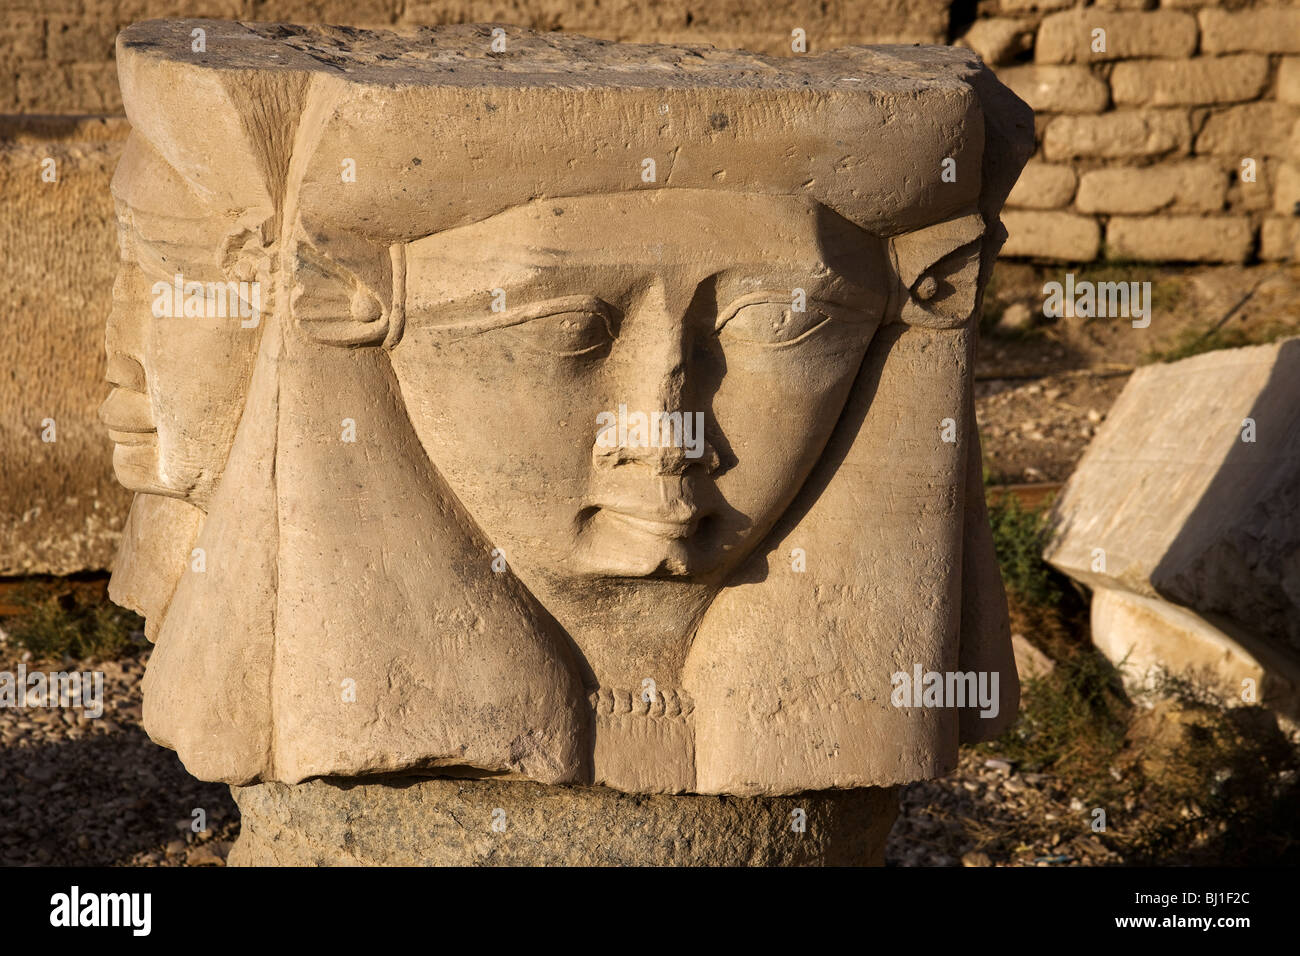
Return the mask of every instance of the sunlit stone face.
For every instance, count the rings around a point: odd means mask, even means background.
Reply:
[[[758,544],[795,495],[825,445],[886,305],[889,272],[882,242],[820,206],[794,198],[670,189],[539,202],[418,241],[407,248],[407,328],[392,357],[410,416],[430,458],[511,565],[552,580],[674,578],[717,581]]]
[[[98,412],[114,444],[114,467],[118,480],[131,491],[186,499],[204,509],[222,472],[242,413],[248,378],[257,352],[261,315],[243,316],[232,297],[219,308],[205,290],[240,291],[219,266],[231,227],[229,222],[204,205],[157,159],[140,158],[143,149],[135,148],[123,165],[134,160],[144,171],[118,178],[119,267],[107,329],[107,379],[114,388]],[[186,309],[185,283],[201,283],[205,291],[201,306],[192,284]],[[180,275],[182,295],[174,294]]]
[[[1003,234],[995,215],[1034,144],[1032,115],[969,51],[935,47],[858,47],[799,57],[598,42],[565,34],[511,30],[503,56],[480,25],[377,32],[241,22],[154,20],[124,29],[115,55],[131,132],[114,180],[123,258],[107,339],[113,393],[103,406],[120,480],[138,493],[114,572],[114,596],[146,612],[156,644],[146,673],[144,725],[198,777],[235,786],[340,777],[376,785],[406,772],[600,786],[627,793],[768,796],[895,785],[948,772],[961,742],[994,738],[1016,714],[1015,671],[1003,596],[980,494],[971,379],[980,286]],[[892,705],[890,674],[950,666],[1001,675],[998,718]],[[260,317],[188,310],[189,287],[256,279]],[[184,304],[155,308],[179,274]]]

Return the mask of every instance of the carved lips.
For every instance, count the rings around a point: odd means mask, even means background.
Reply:
[[[142,392],[120,386],[114,388],[107,399],[101,405],[98,412],[99,421],[107,428],[111,440],[120,445],[140,445],[156,440],[157,429],[153,421],[148,396]]]

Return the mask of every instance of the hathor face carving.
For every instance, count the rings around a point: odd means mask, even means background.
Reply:
[[[132,134],[114,182],[124,258],[108,338],[114,393],[104,405],[120,480],[151,497],[134,514],[114,581],[151,581],[148,607],[156,643],[146,675],[144,724],[200,777],[239,785],[408,771],[497,774],[647,793],[775,793],[890,785],[946,772],[960,739],[984,739],[1000,728],[947,708],[916,711],[890,705],[889,674],[916,665],[1002,673],[1000,714],[1016,714],[1009,636],[979,486],[971,368],[975,303],[998,243],[997,210],[1033,146],[1032,117],[967,50],[863,47],[793,58],[610,44],[557,34],[512,33],[508,57],[490,52],[482,27],[375,33],[204,21],[211,54],[192,57],[189,21],[153,21],[124,30],[116,52]],[[261,320],[155,308],[156,283],[259,281]],[[940,441],[935,423],[956,421],[958,442]],[[657,158],[659,180],[643,179],[645,157]]]
[[[792,499],[825,445],[886,304],[890,282],[883,242],[813,203],[787,197],[668,190],[539,202],[408,246],[407,328],[392,357],[413,422],[432,459],[494,542],[517,564],[551,579],[673,577],[720,580],[759,542]],[[674,417],[657,433],[662,412]]]
[[[242,411],[245,388],[256,354],[260,328],[260,286],[254,274],[241,288],[222,267],[222,259],[236,259],[243,251],[231,248],[231,224],[202,203],[170,169],[137,142],[129,146],[123,169],[139,164],[144,170],[118,178],[126,195],[117,198],[120,260],[107,332],[107,380],[115,387],[100,409],[100,417],[114,443],[114,468],[119,481],[131,491],[185,499],[204,509],[222,472]],[[179,275],[182,290],[202,284],[202,299],[175,294]],[[230,294],[222,303],[206,294],[209,287]]]

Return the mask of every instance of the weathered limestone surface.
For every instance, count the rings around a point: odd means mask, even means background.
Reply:
[[[1300,105],[1300,56],[1288,56],[1280,60],[1277,76],[1277,97],[1280,102],[1292,105]]]
[[[1008,206],[1018,208],[1041,209],[1055,209],[1068,205],[1074,197],[1078,178],[1073,169],[1066,165],[1058,165],[1031,161],[1026,166],[1007,200]]]
[[[1249,220],[1242,216],[1191,216],[1160,215],[1145,217],[1111,216],[1106,229],[1107,248],[1113,256],[1148,261],[1217,262],[1242,262],[1249,256],[1253,243],[1253,233]]]
[[[1275,186],[1274,211],[1283,216],[1296,216],[1300,205],[1300,167],[1291,163],[1285,163],[1278,167]]]
[[[603,786],[624,793],[777,796],[814,790],[880,788],[947,772],[962,740],[988,739],[1014,720],[1018,691],[1004,602],[984,509],[971,368],[981,290],[1004,236],[997,214],[1032,147],[1032,114],[967,51],[913,47],[858,48],[794,58],[622,44],[508,29],[506,51],[494,50],[487,26],[393,34],[205,21],[207,51],[191,50],[192,21],[152,21],[122,32],[117,59],[132,132],[113,182],[122,258],[108,334],[110,396],[102,408],[120,480],[137,495],[110,593],[145,614],[156,645],[145,678],[144,724],[198,776],[300,798],[320,776],[375,780],[367,805],[406,801],[383,775],[418,772]],[[893,677],[913,670],[982,675],[991,698],[899,706]],[[652,443],[626,413],[681,422]],[[733,825],[757,846],[759,817],[745,813]],[[214,313],[204,288],[236,296]]]
[[[1003,13],[1022,13],[1058,10],[1071,6],[1075,0],[1001,0],[998,6]]]
[[[321,779],[293,787],[275,783],[232,789],[241,812],[241,833],[228,861],[236,866],[437,865],[513,866],[538,864],[601,866],[883,866],[885,842],[898,809],[895,789],[875,788],[769,797],[631,795],[601,787],[550,787],[527,782],[402,777],[377,784]]]
[[[1252,10],[1231,10],[1208,8],[1199,11],[1203,51],[1210,53],[1249,51],[1280,53],[1300,53],[1300,11],[1283,5],[1278,5]]]
[[[1043,144],[1043,156],[1051,162],[1081,157],[1094,158],[1127,158],[1178,155],[1186,152],[1191,142],[1191,127],[1187,113],[1171,110],[1142,109],[1138,110],[1120,110],[1095,116],[1057,116],[1046,127]]]
[[[970,46],[989,66],[997,66],[1010,61],[1024,51],[1032,49],[1035,26],[1032,21],[1012,18],[992,18],[975,21],[961,38],[960,44]]]
[[[1093,8],[1076,9],[1052,14],[1044,18],[1039,30],[1035,52],[1036,62],[1049,64],[1100,61],[1141,57],[1185,57],[1191,55],[1197,44],[1198,32],[1196,19],[1189,14],[1175,11],[1112,12]],[[1104,51],[1093,51],[1093,32],[1097,28],[1105,31],[1106,45]]]
[[[1293,125],[1300,114],[1300,110],[1282,103],[1260,102],[1231,107],[1208,117],[1196,138],[1196,153],[1230,156],[1238,158],[1244,155],[1288,158],[1294,155],[1289,139]]]
[[[1053,565],[1098,592],[1115,592],[1093,611],[1101,643],[1120,656],[1134,643],[1141,658],[1159,659],[1175,669],[1207,664],[1205,629],[1215,632],[1212,648],[1237,640],[1226,659],[1260,662],[1268,649],[1281,660],[1300,658],[1300,429],[1296,390],[1300,382],[1300,340],[1290,339],[1277,344],[1214,352],[1166,365],[1147,366],[1135,372],[1059,499],[1054,516],[1056,531],[1044,555]],[[1292,664],[1280,671],[1292,682],[1300,672]],[[1175,630],[1187,635],[1183,645],[1168,636]],[[1198,615],[1207,621],[1204,627],[1186,623]],[[1124,592],[1146,600],[1129,601]]]
[[[1149,687],[1164,671],[1190,678],[1229,701],[1258,703],[1295,720],[1300,717],[1300,658],[1280,652],[1274,646],[1217,615],[1201,615],[1168,601],[1139,596],[1129,591],[1098,589],[1092,597],[1090,628],[1093,642],[1113,663],[1122,664],[1121,674],[1128,687]]]
[[[1267,261],[1285,260],[1293,256],[1300,245],[1300,220],[1280,218],[1266,218],[1261,228],[1260,247],[1260,257]],[[1296,201],[1300,201],[1300,176],[1296,176],[1298,190]]]
[[[1269,71],[1268,59],[1263,56],[1247,54],[1221,57],[1200,57],[1182,61],[1130,61],[1116,64],[1110,78],[1111,88],[1116,104],[1123,105],[1165,106],[1229,103],[1254,99],[1264,90]]]
[[[1106,85],[1084,66],[1052,66],[1030,65],[1011,67],[999,71],[998,78],[1037,112],[1094,113],[1104,110],[1109,102],[1110,94]]]
[[[861,43],[942,43],[950,20],[947,0],[845,0],[832,4],[811,0],[784,0],[779,5],[747,0],[712,0],[704,4],[683,0],[604,0],[594,3],[572,0],[206,0],[6,0],[6,17],[0,28],[0,113],[70,114],[121,111],[121,97],[112,60],[116,33],[139,20],[178,15],[242,21],[315,23],[380,29],[479,23],[575,33],[613,41],[711,44],[722,49],[747,49],[774,55],[790,54],[791,30],[803,29],[811,53]]]
[[[1192,161],[1138,169],[1122,168],[1088,171],[1080,177],[1076,203],[1079,209],[1086,212],[1132,214],[1149,213],[1163,210],[1209,212],[1220,211],[1224,204],[1228,177],[1215,163],[1206,161]]]
[[[1101,236],[1100,227],[1094,219],[1065,212],[1035,212],[1009,209],[1003,216],[1009,235],[1005,249],[1012,255],[1066,261],[1088,261],[1096,255]]]

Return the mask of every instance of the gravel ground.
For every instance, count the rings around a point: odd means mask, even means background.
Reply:
[[[976,412],[985,464],[992,484],[1060,482],[1067,480],[1128,380],[1128,375],[1065,374],[1046,377],[1032,382],[998,379],[976,383]]]
[[[1127,381],[1132,368],[1151,362],[1152,355],[1218,326],[1220,333],[1247,337],[1283,326],[1300,335],[1300,268],[1293,265],[1231,266],[1179,269],[1152,266],[1133,269],[1130,278],[1152,279],[1172,299],[1157,310],[1148,329],[1134,329],[1128,320],[1044,319],[1041,314],[1043,280],[1060,281],[1066,269],[999,262],[993,300],[1008,311],[1019,309],[1016,331],[1005,331],[999,324],[982,334],[976,366],[976,403],[985,460],[993,484],[1065,482]]]
[[[888,866],[1004,866],[1115,865],[1124,861],[1105,846],[1091,830],[1089,809],[1067,792],[1051,774],[1018,773],[1010,763],[964,749],[957,771],[943,779],[917,783],[903,788],[900,816],[889,837],[886,856]]]
[[[0,865],[128,865],[147,866],[222,865],[238,832],[238,813],[226,787],[190,778],[174,753],[151,742],[140,725],[142,659],[92,665],[69,662],[61,669],[100,670],[105,674],[103,717],[90,719],[73,709],[40,707],[0,708]],[[1073,808],[1049,775],[1018,774],[1006,763],[985,764],[985,758],[968,751],[953,776],[903,788],[901,813],[889,841],[888,863],[899,866],[1091,864],[1114,861],[1089,833],[1083,807]],[[0,647],[0,669],[15,673],[22,657],[12,649]],[[195,808],[204,809],[208,829],[195,833],[191,825]],[[1006,834],[1041,833],[1041,839],[1023,847]]]
[[[1300,266],[1293,264],[1194,267],[1188,268],[1153,265],[1108,271],[1102,263],[1092,267],[1049,267],[999,261],[990,298],[997,308],[1016,309],[1016,332],[995,326],[981,335],[975,373],[978,378],[1036,377],[1071,370],[1129,369],[1152,360],[1152,356],[1216,325],[1224,333],[1249,335],[1282,325],[1300,333]],[[1129,319],[1043,318],[1043,282],[1063,280],[1066,272],[1078,273],[1079,280],[1151,280],[1157,297],[1148,328],[1134,329]]]
[[[151,742],[140,725],[142,661],[130,660],[80,666],[75,661],[52,669],[104,671],[104,714],[98,719],[86,718],[78,708],[0,707],[0,865],[147,865],[152,866],[221,865],[238,830],[238,815],[226,786],[198,781],[188,775],[174,753]],[[0,647],[0,671],[17,672],[20,654]],[[207,829],[197,833],[191,828],[195,808],[205,810]],[[39,668],[27,660],[28,672]]]

